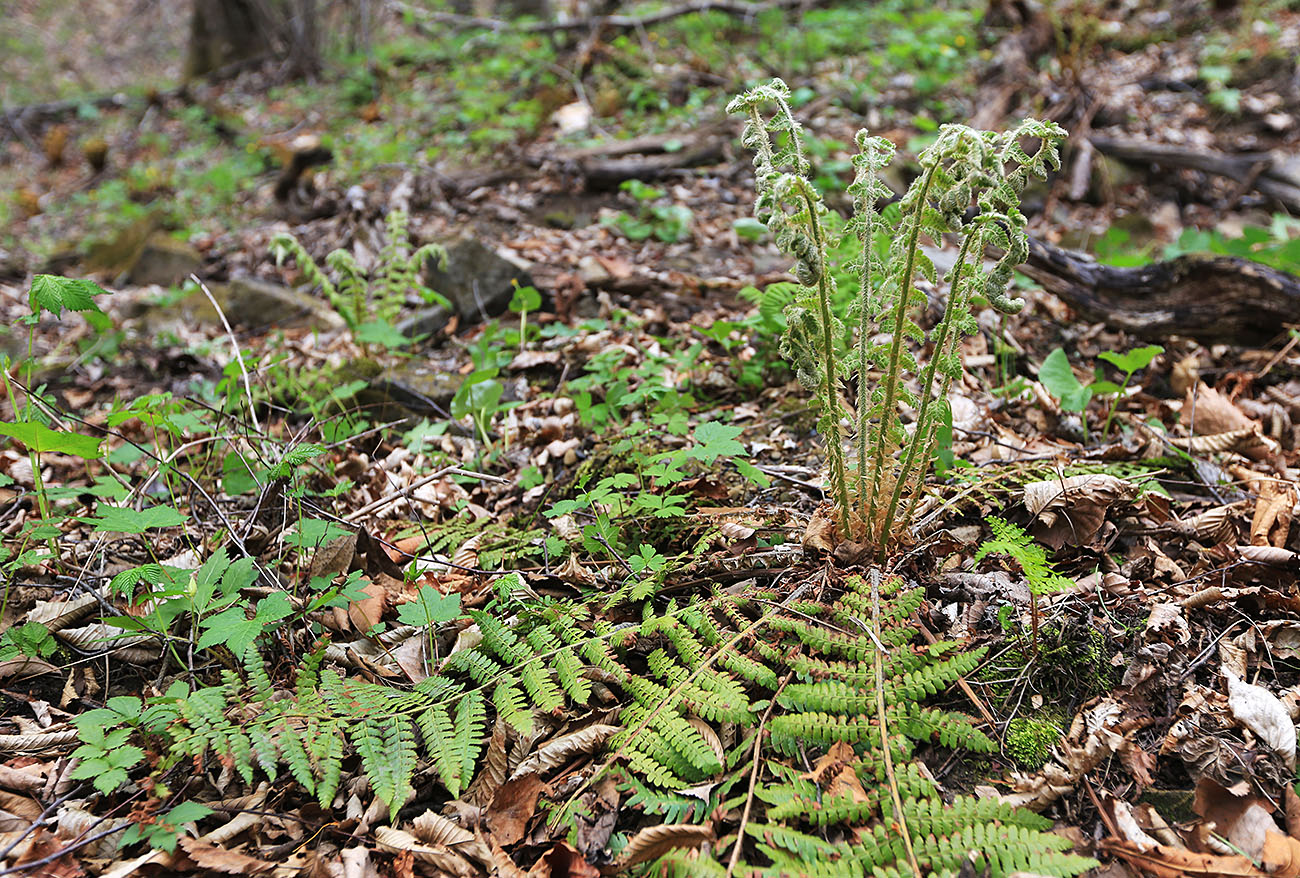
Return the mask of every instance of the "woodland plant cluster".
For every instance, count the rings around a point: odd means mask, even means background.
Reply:
[[[1014,270],[1029,254],[1019,196],[1028,182],[1060,167],[1058,147],[1067,134],[1056,124],[1027,120],[1006,133],[980,132],[961,125],[943,125],[935,141],[919,154],[920,173],[899,201],[881,210],[892,194],[880,177],[895,153],[890,141],[858,132],[854,182],[849,187],[855,213],[847,228],[859,247],[851,306],[841,314],[827,252],[834,246],[822,196],[811,181],[800,125],[792,112],[788,87],[778,79],[735,98],[727,110],[746,116],[743,143],[755,152],[756,216],[795,260],[794,272],[804,291],[785,311],[787,326],[781,349],[804,386],[814,393],[826,450],[829,486],[842,536],[884,552],[911,521],[936,452],[939,428],[951,420],[947,399],[949,387],[962,373],[957,344],[976,328],[971,304],[979,299],[1003,313],[1015,314],[1025,303],[1006,294]],[[944,279],[948,288],[943,317],[927,335],[913,316],[927,301],[916,280],[939,283],[937,270],[921,248],[922,237],[938,243],[947,235],[962,236],[956,262]],[[857,379],[856,410],[852,417],[840,399],[846,382]],[[910,345],[929,344],[929,362],[919,365]],[[1002,251],[992,269],[983,267],[988,247]],[[911,431],[904,428],[903,411],[916,412]],[[1033,154],[1021,147],[1026,139],[1038,142]],[[919,379],[919,394],[907,385],[912,377]]]
[[[696,348],[657,354],[638,367],[624,366],[622,349],[594,356],[570,383],[578,423],[609,440],[606,465],[579,468],[568,488],[533,473],[540,505],[502,525],[456,515],[423,544],[451,556],[446,570],[482,577],[540,556],[586,586],[543,595],[518,571],[497,575],[475,606],[426,582],[417,558],[401,569],[347,521],[328,512],[329,501],[352,487],[323,444],[260,433],[229,437],[167,393],[118,404],[105,423],[115,439],[138,427],[148,441],[122,445],[155,468],[144,485],[97,479],[85,514],[67,515],[83,498],[41,484],[42,456],[57,454],[103,462],[104,441],[68,427],[29,376],[23,385],[4,371],[13,418],[0,429],[29,452],[40,514],[19,534],[20,551],[0,550],[6,571],[58,560],[61,525],[138,538],[148,560],[114,574],[100,598],[132,609],[102,618],[89,643],[148,648],[178,676],[145,696],[114,695],[76,718],[78,766],[70,773],[107,797],[149,793],[125,842],[175,850],[185,826],[213,813],[184,791],[187,768],[209,766],[248,786],[289,779],[329,810],[363,789],[395,824],[413,800],[484,808],[508,781],[593,755],[594,767],[579,789],[544,806],[574,844],[590,803],[581,794],[607,779],[652,826],[616,833],[602,857],[616,870],[656,861],[662,874],[792,874],[1078,874],[1091,866],[1038,815],[991,800],[945,796],[916,755],[930,745],[991,755],[999,746],[970,716],[926,703],[975,670],[985,654],[955,641],[919,642],[923,590],[875,566],[860,577],[825,576],[819,586],[725,588],[714,582],[681,594],[667,588],[669,574],[701,557],[722,528],[682,536],[702,483],[725,463],[751,485],[770,484],[724,416],[691,424],[689,386],[664,376],[689,369]],[[1005,288],[1026,251],[1020,192],[1057,165],[1061,128],[1031,120],[1002,135],[947,124],[919,157],[920,175],[897,203],[879,177],[895,152],[889,141],[860,132],[850,193],[855,211],[843,237],[814,185],[788,88],[778,79],[740,95],[729,108],[745,116],[744,143],[755,151],[758,218],[793,259],[800,287],[785,308],[781,350],[817,404],[834,515],[841,535],[889,561],[913,518],[949,412],[946,394],[962,373],[957,344],[973,329],[976,303],[1015,313]],[[389,242],[368,274],[342,249],[324,259],[332,277],[289,235],[272,241],[276,261],[291,257],[340,313],[358,344],[381,340],[407,295],[440,300],[418,280],[424,261],[446,257],[438,245],[411,246],[404,213],[388,215]],[[524,296],[509,352],[482,343],[452,413],[473,420],[484,469],[509,450],[496,369],[531,339],[526,316],[539,302]],[[391,627],[365,618],[376,652],[348,676],[332,666],[354,654],[326,637],[324,614],[364,615],[367,576],[377,569],[412,589]],[[40,275],[31,288],[31,314],[99,313],[94,283]],[[1023,531],[1002,522],[979,555],[1007,554],[1043,593],[1061,580]],[[938,274],[920,244],[960,236],[942,320],[927,334],[914,320]],[[69,619],[8,628],[0,655],[51,656]],[[403,635],[421,643],[420,682],[399,688],[372,669]],[[257,415],[245,359],[238,356],[217,388],[226,416]],[[687,232],[690,217],[647,208],[622,233],[672,239]],[[233,499],[251,511],[248,525],[227,520],[211,540],[192,535],[200,509],[222,517]],[[599,709],[607,718],[531,747],[559,718]],[[712,815],[743,809],[754,819],[710,848]],[[1015,758],[1037,760],[1051,731],[1024,729]],[[189,466],[193,446],[221,448],[216,469]],[[253,526],[268,508],[286,513],[275,538]],[[809,779],[808,758],[840,775],[827,786]],[[468,481],[493,477],[450,462],[443,472]],[[424,424],[404,438],[430,444],[444,432]],[[282,569],[295,568],[292,588],[271,587]],[[350,539],[354,548],[341,565],[327,558]],[[850,254],[847,269],[832,270],[832,254]],[[163,533],[177,535],[171,555],[160,551]],[[856,383],[852,410],[840,398]],[[354,768],[365,784],[345,783]]]

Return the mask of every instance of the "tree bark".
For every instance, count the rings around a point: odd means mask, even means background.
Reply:
[[[1142,337],[1160,338],[1178,334],[1209,343],[1253,344],[1267,341],[1284,332],[1284,325],[1300,323],[1300,278],[1257,263],[1235,257],[1190,255],[1138,267],[1117,267],[1097,263],[1089,257],[1030,238],[1030,259],[1020,270],[1089,318]]]
[[[202,77],[234,64],[270,54],[272,47],[273,24],[269,15],[269,8],[258,0],[194,0],[187,60],[185,70],[186,78]]]
[[[321,38],[317,0],[194,0],[185,76],[189,79],[236,70],[241,64],[274,58],[282,62],[281,75],[286,77],[311,76],[319,71]]]

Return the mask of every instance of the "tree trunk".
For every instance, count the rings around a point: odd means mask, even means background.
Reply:
[[[194,0],[187,62],[185,70],[186,78],[194,78],[208,75],[233,64],[271,54],[273,26],[268,7],[259,0]]]
[[[311,76],[319,71],[321,38],[317,0],[194,0],[188,54],[185,70],[186,78],[208,76],[244,62],[273,58],[282,62],[280,74],[284,77]]]

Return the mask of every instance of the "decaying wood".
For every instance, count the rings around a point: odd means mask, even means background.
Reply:
[[[1031,238],[1029,261],[1020,270],[1089,318],[1143,337],[1183,335],[1205,342],[1259,343],[1275,337],[1286,324],[1300,323],[1300,278],[1257,263],[1234,257],[1185,256],[1140,267],[1117,267],[1102,264],[1085,255],[1059,248]]]
[[[1095,148],[1107,155],[1128,163],[1195,170],[1229,178],[1248,188],[1254,189],[1278,202],[1292,212],[1300,211],[1300,157],[1277,151],[1232,154],[1201,149],[1192,149],[1165,144],[1136,142],[1103,137],[1093,137],[1089,140]]]
[[[748,19],[771,9],[786,9],[803,6],[812,7],[818,4],[812,0],[768,0],[764,2],[745,2],[741,0],[696,0],[642,16],[601,16],[562,21],[533,22],[521,25],[510,21],[424,10],[396,0],[390,0],[390,6],[404,13],[409,13],[414,17],[416,29],[423,32],[432,24],[457,30],[484,29],[494,31],[514,31],[530,33],[549,33],[565,31],[585,31],[595,26],[623,30],[635,30],[694,13],[715,11]]]
[[[631,146],[617,141],[602,147],[549,154],[531,159],[538,163],[548,160],[558,163],[562,169],[585,180],[588,190],[615,190],[622,182],[632,179],[651,181],[660,179],[675,171],[717,163],[724,159],[728,135],[714,132],[685,138],[681,136],[649,138]],[[673,140],[683,143],[682,149],[672,152],[664,151]],[[628,154],[635,149],[637,154]]]

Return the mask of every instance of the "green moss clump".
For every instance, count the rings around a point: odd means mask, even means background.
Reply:
[[[1008,726],[1004,751],[1020,766],[1029,769],[1038,769],[1048,760],[1050,748],[1060,741],[1063,731],[1055,722],[1045,719],[1015,718]]]

